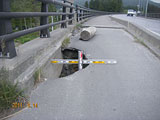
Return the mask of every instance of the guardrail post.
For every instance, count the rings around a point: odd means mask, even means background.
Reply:
[[[45,38],[50,37],[50,35],[49,28],[45,29],[40,31],[40,36],[41,38]],[[48,20],[48,16],[44,16],[40,18],[40,25],[45,25],[49,23]],[[43,3],[42,1],[41,12],[48,12],[48,4],[47,3]]]
[[[73,8],[70,8],[70,13],[73,13]],[[73,15],[69,15],[69,19],[71,19],[73,18]],[[72,21],[73,20],[69,21],[69,25],[73,24],[72,23]],[[71,2],[71,7],[73,5]]]
[[[90,18],[92,15],[91,11],[87,11],[87,12]],[[88,17],[87,16],[87,18],[88,18]]]
[[[88,9],[86,12],[87,16],[84,18],[88,18],[89,14],[90,16]]]
[[[61,28],[66,28],[67,26],[66,22],[61,24]],[[63,13],[66,13],[66,8],[67,7],[63,6]],[[62,20],[66,20],[66,15],[62,15]],[[64,0],[64,4],[65,2],[65,0]]]
[[[78,9],[78,5],[76,5],[76,19],[78,23],[79,21],[79,16]]]
[[[85,10],[83,10],[83,18],[81,19],[85,19]]]
[[[83,19],[86,19],[87,14],[88,15],[86,11],[87,10],[84,10],[83,15],[84,15]]]
[[[82,10],[80,8],[80,22],[82,19]]]
[[[15,40],[12,40],[5,42],[5,37],[3,41],[3,39],[0,40],[0,55],[1,55],[0,57],[4,57],[11,58],[15,57],[17,55],[16,52],[14,41]],[[0,36],[3,35],[7,34],[12,33],[12,30],[11,19],[9,19],[3,18],[5,19],[0,19]],[[10,0],[0,0],[0,12],[10,12]]]

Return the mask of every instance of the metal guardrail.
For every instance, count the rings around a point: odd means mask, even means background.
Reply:
[[[160,18],[160,13],[149,13],[148,12],[147,17],[156,18]]]
[[[160,13],[147,13],[147,17],[150,18],[156,18],[160,19]],[[145,14],[138,14],[138,16],[146,17],[145,16]]]
[[[67,22],[70,26],[71,25],[74,18],[75,12],[76,14],[76,21],[78,22],[89,17],[97,15],[107,14],[106,12],[98,11],[89,9],[81,6],[76,5],[72,5],[74,4],[70,2],[65,0],[61,1],[51,0],[39,0],[37,1],[42,2],[41,7],[41,12],[11,12],[10,9],[10,0],[0,0],[0,58],[12,58],[16,56],[17,56],[15,47],[14,43],[14,39],[37,31],[40,31],[40,37],[43,38],[50,37],[49,27],[56,25],[61,24],[61,28],[66,28],[67,26]],[[24,30],[16,32],[13,32],[11,23],[11,19],[14,18],[26,18],[28,17],[40,17],[40,26]],[[62,6],[62,12],[48,12],[48,5],[51,4]],[[60,21],[53,23],[49,24],[48,20],[48,16],[62,16]],[[69,8],[69,13],[67,13],[67,8]]]

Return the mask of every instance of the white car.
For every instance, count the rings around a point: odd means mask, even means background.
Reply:
[[[129,9],[127,13],[127,16],[131,16],[136,15],[136,11],[132,10],[134,9]]]

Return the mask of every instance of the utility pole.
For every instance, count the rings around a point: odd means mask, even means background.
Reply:
[[[140,11],[140,1],[142,0],[139,0],[139,2],[137,6],[138,7],[138,11]]]
[[[145,17],[146,18],[147,18],[147,14],[148,8],[149,0],[147,0],[146,4]]]
[[[141,9],[142,13],[144,13],[144,0],[142,0],[141,3],[142,7],[141,5],[142,8]]]

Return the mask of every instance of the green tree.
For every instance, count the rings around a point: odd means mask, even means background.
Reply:
[[[90,0],[89,7],[89,8],[94,9],[94,1],[92,0]]]
[[[41,12],[41,2],[39,2],[35,0],[11,0],[11,11],[14,12]],[[25,29],[37,26],[39,26],[40,22],[40,19],[38,17],[34,17],[32,18],[12,19],[13,30],[18,27],[20,31],[21,30],[24,29],[25,27]],[[49,5],[49,12],[55,12],[56,10],[55,6],[52,4],[53,5]]]
[[[40,12],[41,10],[41,3],[34,0],[11,0],[11,11],[14,12]],[[20,29],[18,30],[26,29],[30,27],[39,25],[39,19],[37,18],[24,18],[22,19],[12,19],[13,30],[17,27]]]
[[[97,11],[99,8],[99,3],[102,1],[96,0],[94,2],[94,7]]]
[[[85,7],[88,8],[89,6],[89,4],[87,0],[85,3]]]
[[[89,6],[91,9],[99,10],[103,11],[112,12],[121,12],[122,10],[122,5],[123,7],[122,0],[91,0]]]
[[[160,7],[156,6],[152,4],[149,4],[148,9],[148,13],[160,13]]]

